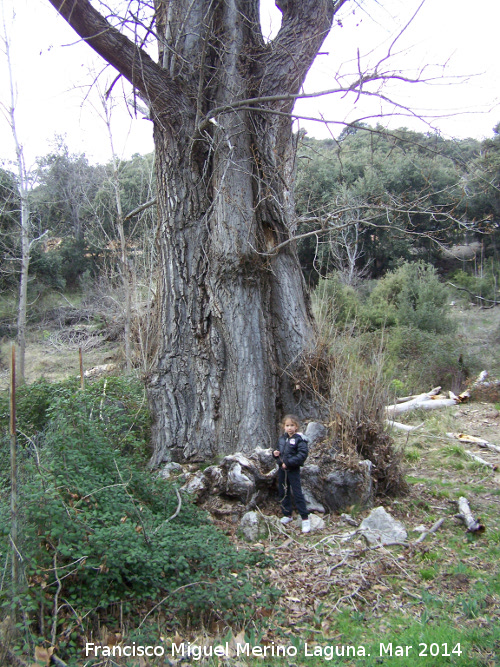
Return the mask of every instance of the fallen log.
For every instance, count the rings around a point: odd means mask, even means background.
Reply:
[[[459,514],[455,515],[458,518],[464,522],[469,532],[474,532],[481,533],[485,531],[485,526],[480,523],[480,519],[475,519],[470,509],[469,503],[465,497],[460,497],[457,502],[459,511]]]
[[[410,432],[416,430],[420,428],[424,425],[424,422],[418,425],[414,426],[407,425],[402,423],[390,420],[386,420],[387,425],[391,428],[397,429],[398,430],[402,430],[406,432]]]
[[[470,392],[473,398],[486,400],[494,402],[500,397],[500,380],[487,380],[489,371],[483,370],[471,386]]]
[[[465,450],[465,453],[476,462],[481,464],[489,468],[494,471],[498,470],[498,466],[490,463],[486,461],[469,450]]]
[[[439,409],[446,407],[451,407],[457,405],[460,401],[459,397],[451,398],[444,398],[437,396],[435,397],[426,394],[405,403],[387,406],[385,409],[388,416],[392,417],[416,409],[430,410]]]
[[[476,437],[461,433],[450,432],[446,435],[451,438],[456,439],[462,442],[470,444],[475,444],[481,448],[497,453],[500,453],[500,447],[493,444],[488,441],[481,438]]]

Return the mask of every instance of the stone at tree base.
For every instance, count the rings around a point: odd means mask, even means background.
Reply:
[[[225,456],[219,465],[210,466],[202,472],[186,473],[187,481],[182,489],[191,493],[199,504],[210,498],[219,497],[226,500],[229,504],[239,501],[241,509],[252,510],[270,498],[277,500],[276,481],[278,469],[271,450],[259,448],[247,455],[240,453]],[[330,461],[326,468],[315,463],[307,464],[301,469],[302,487],[309,512],[342,511],[353,505],[363,508],[371,505],[373,500],[373,487],[371,475],[371,464],[368,460],[359,462],[357,469],[337,469],[334,461]]]
[[[229,470],[227,475],[226,494],[233,497],[239,497],[244,503],[248,502],[255,492],[256,488],[253,479],[243,473],[241,463],[235,462]]]
[[[267,473],[271,472],[276,470],[276,460],[273,455],[272,449],[268,448],[262,449],[264,448],[257,447],[251,455],[251,459],[256,459],[262,472]]]
[[[179,489],[186,492],[191,495],[196,502],[200,502],[209,494],[209,486],[208,481],[203,472],[199,471],[195,473],[187,473],[188,481]]]
[[[308,511],[312,512],[316,512],[325,513],[326,511],[324,506],[316,500],[314,496],[310,492],[309,490],[303,487],[302,489]]]
[[[320,468],[316,465],[306,465],[301,470],[301,484],[308,510],[312,512],[316,511],[323,513],[326,511],[324,505],[317,499],[322,497],[322,484],[320,478]]]
[[[324,425],[319,422],[310,422],[307,426],[304,436],[307,439],[309,447],[311,448],[318,443],[322,441],[326,438],[328,433],[327,429]]]
[[[160,476],[165,479],[169,479],[173,475],[178,475],[183,474],[184,470],[180,464],[173,462],[171,462],[166,464],[160,472]]]
[[[267,535],[267,531],[263,521],[261,521],[257,512],[251,511],[246,513],[245,513],[241,519],[239,527],[240,527],[244,539],[250,542],[255,542]]]
[[[370,506],[373,501],[373,485],[371,475],[371,467],[372,465],[370,461],[360,461],[358,471],[349,469],[338,470],[334,471],[328,475],[324,483],[324,494],[323,498],[327,508],[331,511],[341,512],[352,505],[356,505],[362,508]]]
[[[365,537],[369,544],[387,544],[397,542],[405,542],[407,538],[407,532],[403,524],[390,515],[381,505],[372,511],[361,523],[357,533]]]

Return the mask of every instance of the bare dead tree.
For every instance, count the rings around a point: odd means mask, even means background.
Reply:
[[[29,193],[29,180],[25,162],[23,147],[20,141],[16,121],[16,94],[13,67],[11,56],[10,42],[7,32],[5,17],[3,17],[3,27],[2,46],[6,58],[9,80],[9,102],[0,105],[4,115],[10,127],[11,132],[15,147],[19,197],[20,205],[20,225],[19,229],[20,247],[20,270],[19,293],[17,316],[17,340],[19,353],[18,374],[19,381],[23,382],[25,377],[25,367],[28,285],[28,278],[32,240],[32,231],[28,193]]]

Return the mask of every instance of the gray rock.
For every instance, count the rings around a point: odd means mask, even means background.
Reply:
[[[306,505],[309,512],[316,512],[325,513],[325,508],[312,494],[309,489],[302,487],[303,495],[306,502]]]
[[[322,497],[322,484],[320,478],[320,468],[316,465],[305,465],[301,471],[301,484],[306,503],[309,511],[313,512],[315,511],[323,513],[326,511],[324,505],[317,499]]]
[[[344,469],[335,471],[329,474],[325,481],[324,494],[323,499],[329,510],[334,511],[341,512],[353,505],[363,508],[371,505],[373,501],[373,485],[371,475],[371,461],[361,461],[359,464],[359,470]]]
[[[200,471],[195,473],[189,473],[187,482],[181,487],[181,491],[191,494],[197,503],[208,495],[209,489],[208,481],[204,474]]]
[[[319,442],[323,441],[327,436],[328,431],[324,425],[319,422],[310,422],[307,426],[304,436],[308,441],[310,448]]]
[[[226,478],[220,466],[210,466],[205,469],[204,474],[209,484],[211,494],[219,495],[225,491],[226,485]]]
[[[372,511],[369,516],[361,522],[358,532],[363,535],[370,544],[387,544],[395,542],[405,542],[407,538],[407,532],[403,524],[390,515],[381,505]]]
[[[179,463],[171,462],[166,464],[160,472],[160,477],[167,479],[174,475],[179,475],[183,473],[183,468]]]
[[[258,513],[253,511],[251,511],[244,514],[239,525],[244,539],[250,542],[256,542],[261,537],[263,532]]]
[[[249,501],[256,489],[254,480],[247,475],[243,473],[241,464],[235,461],[229,470],[227,475],[226,490],[227,495],[240,498],[245,503]]]
[[[265,474],[274,471],[277,469],[276,461],[270,448],[264,449],[258,447],[250,457],[256,461],[261,470]]]

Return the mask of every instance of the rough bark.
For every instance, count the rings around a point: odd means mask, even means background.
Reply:
[[[161,287],[156,304],[162,335],[150,382],[150,397],[155,419],[153,465],[165,460],[205,460],[217,454],[252,450],[256,445],[269,446],[275,437],[277,419],[286,411],[314,414],[314,399],[293,389],[304,353],[314,345],[315,329],[295,249],[292,243],[270,257],[261,255],[286,240],[294,233],[293,181],[295,148],[290,113],[296,96],[340,5],[327,0],[279,0],[283,23],[276,39],[265,45],[260,29],[257,0],[155,0],[158,64],[111,26],[84,0],[49,0],[83,38],[137,87],[138,93],[149,105],[154,127],[158,199]]]

